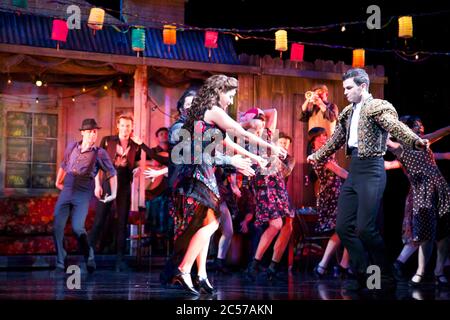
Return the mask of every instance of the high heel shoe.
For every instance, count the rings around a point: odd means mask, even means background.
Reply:
[[[216,290],[210,283],[208,279],[209,278],[200,278],[198,275],[195,280],[195,285],[198,290],[200,293],[203,291],[208,294],[213,294],[217,291]]]
[[[192,294],[200,295],[199,294],[199,292],[195,289],[191,283],[190,273],[188,273],[178,272],[174,277],[172,281],[172,284],[179,284],[187,291]]]
[[[439,287],[449,287],[449,283],[446,276],[444,275],[439,275],[435,276],[435,284]]]
[[[313,271],[315,276],[320,279],[323,278],[326,273],[326,268],[321,266],[320,265],[319,263],[314,269]]]
[[[417,282],[416,282],[411,279],[408,282],[409,286],[414,287],[418,287],[423,285],[423,281],[424,275],[419,274],[415,274],[415,276],[419,277],[420,280]]]

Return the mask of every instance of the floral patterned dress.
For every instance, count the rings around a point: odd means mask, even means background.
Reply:
[[[410,189],[407,197],[403,225],[403,243],[420,242],[430,240],[440,240],[450,235],[450,188],[447,182],[437,167],[433,153],[430,149],[423,151],[417,151],[405,146],[403,146],[394,152],[403,167],[410,183]]]
[[[251,185],[254,195],[256,203],[255,214],[255,225],[260,226],[265,224],[274,219],[288,217],[292,218],[295,216],[295,212],[291,208],[284,177],[282,171],[281,160],[277,157],[271,156],[269,163],[272,163],[271,169],[267,170],[267,169],[258,167],[256,170],[256,175],[251,181]],[[270,140],[270,133],[267,128],[269,140]]]
[[[337,207],[338,200],[342,183],[342,179],[334,173],[326,168],[325,165],[329,162],[336,162],[333,155],[324,161],[313,164],[313,168],[319,180],[320,185],[319,192],[316,202],[318,217],[318,221],[315,230],[318,233],[323,233],[333,231],[336,225]]]

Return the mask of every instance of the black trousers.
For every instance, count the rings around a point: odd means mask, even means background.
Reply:
[[[349,176],[342,186],[338,202],[338,211],[336,225],[336,231],[342,242],[349,252],[351,268],[358,274],[366,274],[367,268],[370,264],[378,265],[381,269],[382,273],[390,271],[386,269],[384,242],[377,227],[377,219],[386,182],[386,175],[384,167],[384,161],[382,157],[378,157],[361,159],[357,157],[357,148],[352,153],[352,157],[349,170]]]
[[[105,227],[108,215],[112,214],[111,210],[114,203],[117,217],[116,234],[116,249],[117,259],[121,260],[124,256],[126,245],[127,227],[129,214],[131,203],[131,182],[127,179],[120,179],[119,175],[117,190],[117,197],[113,202],[105,203],[98,201],[97,200],[96,213],[93,225],[89,233],[89,241],[91,246],[95,248],[96,243],[99,239],[99,236]],[[109,182],[106,182],[103,187],[104,193],[110,193],[110,189]]]

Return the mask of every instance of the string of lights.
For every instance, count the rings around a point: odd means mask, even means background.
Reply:
[[[204,31],[208,30],[221,32],[244,33],[261,33],[275,31],[282,29],[285,30],[289,30],[301,32],[324,32],[333,29],[338,28],[342,30],[342,26],[361,25],[366,26],[367,21],[365,20],[334,23],[325,25],[315,26],[281,26],[266,28],[248,29],[228,28],[206,27],[198,27],[166,20],[158,19],[150,17],[141,16],[137,13],[131,13],[123,11],[113,10],[114,9],[99,7],[107,12],[130,17],[138,18],[143,22],[150,22],[159,24],[162,28],[163,25],[173,25],[179,27],[181,31],[189,30]],[[450,10],[444,10],[440,11],[437,11],[421,13],[407,13],[400,15],[403,16],[419,17],[440,15],[450,13]],[[70,1],[60,0],[50,0],[49,2],[68,6],[74,3]],[[387,22],[381,26],[381,29],[385,28],[395,19],[400,16],[391,16],[387,18]],[[130,24],[124,24],[124,26],[130,27]]]
[[[152,18],[144,18],[142,22],[148,21],[157,25],[157,28],[161,28],[165,25],[171,25],[176,27],[176,30],[183,31],[214,31],[234,36],[236,41],[240,40],[275,41],[275,39],[263,36],[251,35],[254,33],[270,32],[281,29],[299,32],[311,32],[309,33],[324,32],[336,28],[340,28],[341,32],[345,32],[347,26],[366,24],[366,21],[354,21],[337,23],[319,26],[311,26],[277,27],[254,29],[203,28]],[[421,62],[433,56],[450,56],[450,52],[420,50],[413,53],[408,52],[404,50],[384,48],[365,48],[363,49],[370,52],[385,53],[392,53],[406,61],[411,62]],[[287,43],[296,43],[308,46],[350,50],[361,49],[361,47],[356,47],[315,42],[295,41],[288,41]],[[105,26],[113,28],[116,32],[126,33],[131,30],[134,26],[126,23],[104,23]],[[434,16],[449,13],[449,9],[444,11],[410,14],[411,17]],[[104,10],[111,13],[118,13],[127,16],[141,18],[138,14],[117,11],[106,8]],[[63,0],[50,0],[49,3],[64,5],[72,5],[73,3]],[[391,16],[381,28],[386,28],[398,16]],[[18,12],[18,10],[4,9],[0,7],[0,11]],[[148,26],[140,26],[140,28],[151,28]],[[40,15],[42,16],[49,17],[48,15]],[[55,18],[61,19],[61,17],[52,17]]]

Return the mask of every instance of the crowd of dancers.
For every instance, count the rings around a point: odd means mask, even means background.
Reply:
[[[252,282],[262,271],[268,279],[279,278],[281,261],[292,235],[295,213],[287,189],[287,180],[295,165],[295,160],[288,152],[293,139],[277,130],[277,109],[252,108],[238,116],[238,122],[228,115],[227,110],[238,90],[238,80],[224,75],[216,75],[207,79],[199,89],[186,91],[178,102],[179,119],[166,131],[167,142],[160,149],[148,148],[132,131],[133,119],[125,116],[118,119],[118,135],[104,138],[99,149],[94,145],[98,127],[94,119],[86,119],[80,130],[84,140],[68,147],[56,183],[62,191],[55,209],[55,240],[57,252],[57,268],[64,270],[66,255],[62,243],[63,232],[70,210],[78,223],[74,228],[89,271],[96,270],[94,253],[105,212],[114,200],[121,220],[117,238],[117,271],[126,269],[123,260],[126,219],[131,199],[133,177],[136,173],[135,163],[140,160],[140,148],[145,151],[148,159],[157,159],[162,167],[147,169],[141,174],[150,181],[166,176],[165,206],[159,206],[157,210],[167,210],[173,222],[173,251],[160,276],[162,284],[176,283],[192,294],[213,294],[216,289],[208,279],[207,262],[212,237],[220,227],[215,269],[227,273],[226,256],[236,227],[243,233],[251,233],[250,260],[245,270],[245,277]],[[344,93],[350,104],[339,113],[337,106],[328,101],[328,89],[323,85],[313,89],[303,104],[301,120],[308,123],[309,152],[306,156],[318,179],[317,198],[318,221],[315,232],[330,236],[323,257],[314,269],[315,276],[321,278],[327,274],[336,251],[342,249],[342,255],[335,268],[344,280],[343,287],[348,290],[360,290],[367,286],[367,267],[374,264],[381,269],[381,289],[392,289],[397,281],[408,281],[413,286],[422,285],[426,267],[436,242],[435,283],[441,288],[449,287],[446,272],[450,266],[448,241],[450,232],[450,187],[436,165],[435,159],[449,159],[449,153],[435,154],[429,149],[429,145],[450,133],[450,126],[426,135],[421,120],[412,116],[398,117],[395,108],[387,101],[373,98],[369,92],[370,79],[363,69],[351,69],[343,75]],[[376,223],[386,182],[386,170],[402,167],[411,184],[407,199],[403,227],[404,247],[394,264],[387,263],[384,242]],[[94,227],[89,234],[83,229],[88,207],[82,204],[93,193],[99,200]],[[404,264],[418,248],[418,268],[413,277],[408,280]],[[338,164],[333,154],[343,146],[350,160],[348,171]],[[270,265],[262,269],[262,260],[274,241]],[[389,163],[382,159],[388,148],[398,159]]]

